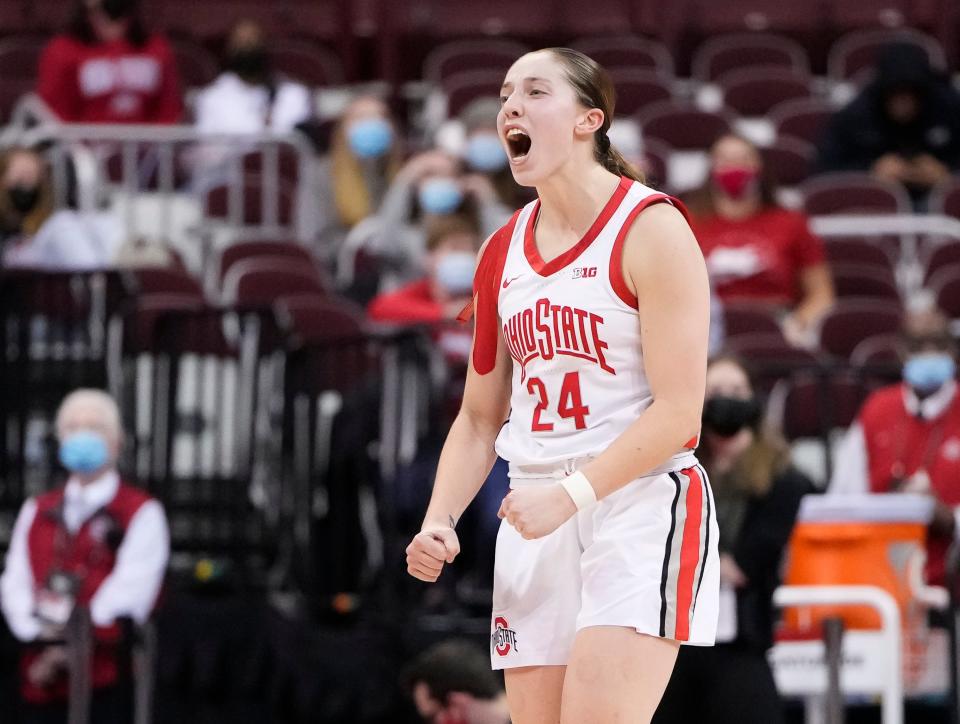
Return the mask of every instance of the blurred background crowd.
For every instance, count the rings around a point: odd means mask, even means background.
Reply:
[[[496,127],[501,78],[514,59],[531,49],[560,44],[580,49],[608,68],[619,95],[610,140],[653,186],[685,200],[712,282],[711,362],[700,457],[715,484],[727,602],[722,646],[682,656],[658,721],[780,722],[800,713],[778,694],[766,657],[778,624],[771,600],[803,494],[910,492],[928,499],[926,584],[944,586],[960,493],[960,409],[955,379],[960,303],[960,6],[950,0],[841,0],[815,5],[764,0],[554,3],[351,0],[203,0],[5,0],[0,7],[0,545],[8,551],[0,595],[8,629],[0,655],[0,711],[19,711],[23,721],[62,721],[70,661],[62,645],[73,602],[89,608],[95,638],[93,721],[126,721],[132,680],[151,679],[156,722],[506,722],[500,683],[485,667],[496,511],[509,483],[501,460],[460,527],[465,554],[435,587],[423,586],[403,576],[402,547],[424,511],[442,439],[459,403],[472,330],[455,319],[470,299],[477,249],[535,190],[515,185]],[[912,702],[916,722],[947,716],[947,694]],[[721,702],[717,719],[691,708],[702,700]],[[71,546],[89,546],[97,565],[87,566]],[[44,537],[45,510],[63,519]]]

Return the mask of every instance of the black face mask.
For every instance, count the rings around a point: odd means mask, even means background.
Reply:
[[[27,214],[35,208],[39,198],[39,188],[35,186],[14,186],[7,191],[10,202],[14,209],[19,213],[23,215]]]
[[[266,75],[268,68],[268,58],[265,49],[258,47],[251,47],[232,52],[227,58],[227,68],[242,78],[247,79],[261,79]]]
[[[103,0],[100,4],[100,8],[111,20],[115,21],[127,17],[133,12],[134,4],[131,0]]]
[[[707,400],[704,406],[702,418],[704,427],[711,432],[722,437],[732,437],[746,427],[755,425],[759,420],[761,412],[759,402],[755,398],[748,399],[716,396]]]

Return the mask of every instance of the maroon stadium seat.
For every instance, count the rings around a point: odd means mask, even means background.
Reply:
[[[182,86],[186,88],[191,88],[204,86],[212,82],[218,74],[218,62],[212,53],[195,41],[185,37],[174,37],[169,40],[177,66]]]
[[[656,188],[662,188],[667,180],[667,166],[671,152],[670,146],[649,137],[643,140],[643,144],[641,168],[646,178],[646,183]]]
[[[611,76],[615,86],[616,94],[615,115],[619,117],[631,116],[651,105],[671,98],[672,92],[669,82],[661,75],[652,70],[634,69],[619,67],[611,70]]]
[[[900,185],[879,180],[865,173],[851,172],[839,172],[819,175],[809,179],[801,185],[801,191],[804,197],[804,210],[812,215],[869,213],[867,214],[909,213],[912,207],[906,192]]]
[[[960,318],[960,264],[941,267],[929,280],[928,285],[936,296],[937,305],[949,316],[954,319]]]
[[[924,278],[926,284],[937,272],[946,267],[954,265],[960,265],[960,242],[954,241],[934,246],[930,251],[926,259]]]
[[[930,213],[947,215],[956,218],[960,218],[960,178],[954,177],[951,180],[934,188],[930,196],[928,209]]]
[[[727,340],[724,348],[744,361],[751,373],[751,379],[756,390],[761,394],[768,395],[775,383],[799,370],[808,370],[817,368],[820,360],[813,352],[791,346],[781,334],[759,333],[738,335]]]
[[[885,300],[841,299],[835,305],[823,318],[820,330],[820,346],[823,351],[847,360],[851,352],[864,339],[880,334],[896,334],[900,329],[902,313],[899,305]]]
[[[259,174],[244,174],[245,182],[242,189],[240,209],[241,215],[240,222],[244,225],[258,226],[268,222],[263,206],[263,184]],[[206,216],[215,219],[230,219],[230,194],[226,184],[212,187],[206,194]],[[278,202],[276,223],[280,225],[288,225],[292,223],[296,192],[295,185],[281,177],[278,181]]]
[[[39,58],[48,40],[44,37],[20,36],[0,39],[0,98],[0,123],[7,120],[13,108],[20,97],[35,90]]]
[[[881,366],[898,366],[901,362],[900,354],[901,338],[900,334],[880,334],[862,340],[852,351],[849,358],[851,365],[858,367]]]
[[[692,62],[692,76],[702,82],[715,81],[728,72],[743,69],[754,69],[771,66],[784,69],[790,69],[807,76],[810,70],[808,58],[802,46],[788,38],[761,32],[755,33],[738,33],[711,38],[702,44],[695,53]]]
[[[174,267],[145,267],[129,270],[127,273],[134,292],[138,294],[167,294],[191,296],[202,302],[203,298],[203,291],[198,281],[192,276],[181,269]]]
[[[218,268],[219,274],[219,281],[222,282],[227,272],[237,263],[243,260],[251,259],[286,260],[298,262],[306,268],[316,268],[316,262],[308,249],[302,245],[292,241],[260,240],[240,241],[225,247],[220,251]]]
[[[805,98],[787,101],[774,107],[770,110],[769,117],[776,129],[778,137],[791,137],[815,144],[819,141],[826,123],[833,111],[824,101],[813,98]]]
[[[723,93],[724,104],[742,116],[755,117],[764,116],[773,108],[783,102],[807,98],[811,95],[810,86],[810,79],[807,74],[788,67],[762,67],[733,70],[723,74],[716,81]]]
[[[815,151],[812,145],[803,141],[787,137],[778,139],[771,145],[760,149],[765,165],[777,183],[782,186],[796,186],[805,180],[809,175],[811,165]]]
[[[363,334],[366,319],[362,308],[346,300],[327,297],[319,297],[313,294],[291,294],[281,296],[274,305],[279,325],[300,342],[316,342],[356,336]]]
[[[571,33],[587,34],[597,36],[605,34],[620,34],[631,28],[638,3],[634,0],[591,0],[591,2],[556,2],[547,13],[557,15],[558,29],[566,37]]]
[[[848,80],[869,70],[873,67],[878,49],[892,42],[909,42],[924,48],[933,66],[940,69],[946,69],[945,55],[942,47],[937,40],[919,31],[908,28],[892,29],[858,30],[850,33],[839,39],[831,48],[828,59],[827,76],[835,81]]]
[[[824,239],[824,247],[828,262],[832,265],[853,264],[862,269],[880,269],[892,277],[894,267],[892,259],[882,246],[865,238],[849,237],[829,237]]]
[[[467,72],[492,71],[499,74],[500,80],[497,85],[498,89],[506,72],[516,59],[531,49],[515,41],[500,39],[475,39],[449,42],[436,47],[427,57],[424,63],[423,78],[428,81],[446,86],[446,81],[456,75]]]
[[[849,426],[856,417],[866,395],[866,391],[856,378],[841,375],[818,379],[812,375],[799,373],[789,382],[783,409],[782,431],[789,442],[799,438],[822,437],[835,428]]]
[[[655,138],[667,144],[675,150],[706,150],[721,135],[730,130],[732,116],[728,111],[706,112],[689,105],[672,101],[663,101],[644,109],[637,117],[645,138]]]
[[[503,82],[504,74],[496,70],[475,70],[461,72],[448,76],[443,83],[443,89],[447,99],[447,112],[449,117],[455,117],[473,101],[480,98],[499,97],[499,92]]]
[[[224,275],[222,295],[224,303],[245,307],[255,307],[270,306],[281,297],[293,294],[310,294],[319,297],[326,296],[327,292],[319,273],[314,267],[304,265],[301,260],[251,258],[238,261]]]
[[[759,334],[782,336],[782,331],[775,312],[770,306],[756,303],[744,302],[728,302],[723,305],[726,337],[729,339],[744,335],[753,336]]]
[[[271,67],[275,70],[297,81],[309,86],[316,87],[342,84],[344,80],[343,68],[337,56],[328,50],[316,44],[302,40],[288,39],[273,39],[267,44]]]
[[[672,56],[666,46],[659,41],[637,36],[603,36],[577,39],[570,46],[584,53],[612,72],[622,69],[635,70],[650,70],[669,78],[674,77],[674,65]]]
[[[835,290],[838,298],[863,297],[888,300],[894,303],[900,303],[900,296],[892,273],[875,268],[865,268],[855,264],[838,264],[831,267]]]

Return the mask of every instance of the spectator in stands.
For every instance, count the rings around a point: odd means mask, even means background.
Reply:
[[[776,201],[776,190],[756,146],[740,136],[725,133],[710,148],[710,177],[707,183],[689,196],[689,207],[694,218],[692,224],[706,259],[713,287],[722,302],[745,301],[766,305],[782,316],[782,326],[787,340],[798,346],[813,346],[818,321],[834,302],[834,291],[821,240],[810,232],[807,218],[801,213],[782,208]]]
[[[467,174],[463,180],[465,189],[482,198],[495,198],[509,209],[519,208],[532,199],[529,189],[525,189],[516,183],[509,168],[509,160],[503,148],[496,126],[496,119],[501,104],[497,97],[475,99],[465,108],[459,119],[464,132],[464,141],[461,153]]]
[[[79,389],[65,397],[57,413],[56,422],[60,461],[70,474],[66,484],[26,501],[16,519],[0,585],[0,604],[11,632],[24,644],[21,663],[21,694],[27,714],[26,722],[66,721],[66,648],[56,641],[63,638],[65,626],[77,606],[87,609],[94,628],[95,642],[91,672],[94,690],[92,724],[126,723],[132,720],[129,711],[122,711],[125,698],[118,681],[117,647],[121,633],[118,621],[126,617],[142,623],[150,616],[161,586],[168,556],[169,538],[165,515],[159,503],[140,490],[122,482],[115,466],[123,438],[119,412],[113,399],[101,390]]]
[[[349,230],[376,211],[382,201],[388,187],[401,164],[401,148],[394,123],[386,103],[374,95],[359,95],[348,104],[333,129],[329,153],[320,165],[317,188],[324,222],[321,238],[323,248],[336,252]]]
[[[73,16],[66,32],[53,38],[42,53],[39,66],[38,93],[54,113],[65,122],[90,123],[176,123],[182,115],[181,91],[174,57],[168,43],[161,35],[147,33],[141,21],[137,0],[75,0]]]
[[[909,310],[904,320],[902,335],[903,381],[877,390],[867,398],[838,451],[829,489],[829,493],[908,492],[929,495],[935,502],[934,516],[929,526],[926,575],[929,584],[943,586],[946,553],[957,531],[956,515],[960,508],[960,400],[955,379],[957,351],[946,316],[930,303],[922,303]]]
[[[422,721],[431,724],[509,724],[510,718],[504,690],[500,679],[491,669],[488,655],[480,648],[466,641],[448,640],[430,647],[407,666],[402,678]]]
[[[24,148],[12,148],[0,153],[0,247],[2,251],[2,267],[25,267],[52,270],[80,270],[104,268],[110,266],[122,241],[123,233],[119,220],[107,212],[80,212],[68,209],[55,210],[50,173],[44,158],[35,150]]]
[[[467,217],[484,239],[509,220],[512,210],[501,203],[491,185],[469,187],[458,159],[440,150],[430,150],[412,157],[396,174],[376,215],[354,228],[344,245],[350,249],[363,249],[377,258],[383,267],[379,270],[381,287],[389,288],[421,276],[426,267],[428,230],[437,220],[454,215]]]
[[[765,651],[772,645],[773,619],[772,593],[779,584],[779,565],[798,512],[801,497],[814,489],[809,480],[791,466],[787,445],[761,428],[762,411],[744,366],[731,356],[719,356],[708,364],[702,438],[697,454],[711,479],[719,529],[721,587],[717,644],[714,648],[682,646],[674,673],[653,723],[658,724],[685,724],[708,721],[715,724],[778,724],[785,720]]]
[[[252,20],[241,20],[233,26],[227,41],[222,73],[208,86],[198,93],[194,107],[197,129],[206,132],[235,133],[256,133],[268,130],[284,133],[289,132],[312,116],[310,91],[303,85],[281,77],[272,71],[266,46],[267,41],[260,26]]]
[[[455,216],[436,220],[430,229],[427,240],[427,271],[425,276],[394,291],[380,294],[372,300],[368,308],[368,315],[376,321],[403,323],[432,323],[455,319],[470,300],[477,253],[481,241],[473,225],[466,219]]]
[[[947,77],[932,70],[925,49],[911,43],[894,43],[882,49],[878,55],[873,78],[854,100],[831,119],[819,148],[818,168],[822,171],[868,171],[878,178],[904,184],[916,199],[922,198],[931,187],[947,179],[953,171],[960,169],[960,93],[952,87]]]

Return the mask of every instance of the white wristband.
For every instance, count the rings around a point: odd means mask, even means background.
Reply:
[[[594,489],[585,475],[581,472],[577,471],[559,482],[570,496],[578,510],[582,510],[593,505],[597,502],[597,497]]]

